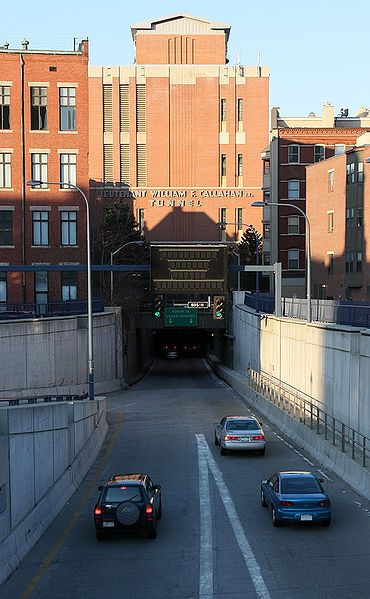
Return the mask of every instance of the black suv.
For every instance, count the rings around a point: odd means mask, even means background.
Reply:
[[[132,473],[130,474],[121,474],[112,476],[103,486],[99,486],[100,496],[94,510],[94,519],[97,540],[102,540],[110,532],[134,532],[141,531],[146,532],[149,538],[153,539],[157,537],[157,522],[161,517],[161,485],[155,485],[147,474]]]

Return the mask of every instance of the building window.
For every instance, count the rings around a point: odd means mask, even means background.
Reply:
[[[77,211],[73,210],[64,211],[64,210],[60,212],[61,224],[61,246],[77,246]]]
[[[237,157],[237,173],[238,177],[242,177],[243,175],[243,154],[238,154]]]
[[[291,164],[298,164],[300,159],[299,145],[289,145],[288,150],[288,163]]]
[[[139,230],[141,237],[144,237],[145,231],[145,221],[144,210],[143,208],[139,208],[138,211],[138,224]]]
[[[315,145],[314,154],[314,161],[315,163],[321,161],[325,159],[325,146],[323,145]]]
[[[243,209],[241,208],[237,208],[237,225],[238,231],[241,231],[243,228]]]
[[[363,182],[363,162],[358,162],[357,167],[357,181],[360,182],[358,183]]]
[[[263,252],[263,264],[266,265],[270,265],[270,254],[269,252],[265,252],[264,254]]]
[[[263,226],[263,235],[264,239],[270,239],[271,235],[271,228],[270,223],[264,223]]]
[[[10,86],[0,86],[0,129],[5,130],[10,130]]]
[[[221,128],[224,123],[226,123],[226,99],[222,98],[220,102],[220,114]]]
[[[331,274],[333,273],[334,269],[334,256],[333,252],[329,252],[327,253],[328,257],[328,273]]]
[[[328,214],[328,232],[333,232],[334,230],[334,212],[332,211],[328,211],[327,216]]]
[[[136,128],[137,132],[146,132],[146,84],[138,84],[136,87]]]
[[[353,272],[353,252],[346,252],[345,257],[346,255],[346,261],[345,268],[346,272]]]
[[[346,180],[347,184],[349,184],[354,183],[355,179],[355,163],[351,163],[346,165]]]
[[[356,224],[357,228],[361,228],[362,227],[363,219],[363,207],[357,207],[357,211]]]
[[[48,271],[35,271],[35,303],[38,305],[42,305],[47,304],[49,300],[48,297]],[[46,309],[45,312],[46,314]]]
[[[238,121],[239,123],[243,122],[243,99],[241,98],[240,97],[237,101],[237,115]]]
[[[226,208],[220,208],[219,217],[220,222],[225,223],[227,222],[227,215]]]
[[[49,240],[49,215],[48,211],[32,211],[32,233],[33,231],[32,244],[35,246],[48,246]]]
[[[221,186],[226,186],[226,154],[221,154]]]
[[[345,150],[345,145],[343,144],[335,144],[334,149],[334,154],[335,156],[339,155],[344,154]]]
[[[290,249],[292,250],[288,250],[288,269],[291,270],[295,270],[299,269],[299,250],[297,249]]]
[[[5,272],[0,272],[0,303],[4,304],[5,303],[7,302],[7,273]]]
[[[269,175],[270,173],[270,161],[268,160],[264,160],[263,163],[263,174],[265,175]]]
[[[77,273],[72,271],[62,271],[61,276],[61,297],[62,301],[73,301],[77,300]]]
[[[362,270],[362,264],[363,256],[362,252],[356,252],[356,272],[361,272]]]
[[[293,234],[298,234],[299,232],[299,216],[297,215],[291,215],[293,216],[288,216],[288,234],[292,235]]]
[[[47,130],[47,87],[31,87],[31,130]]]
[[[9,246],[13,245],[13,211],[9,210],[0,210],[0,246]]]
[[[332,171],[328,171],[328,192],[333,192],[334,190],[334,170],[330,170]]]
[[[60,154],[60,180],[62,184],[60,187],[62,189],[68,189],[68,184],[76,185],[77,177],[76,173],[77,155],[73,153],[69,154]]]
[[[36,153],[31,155],[31,167],[32,177],[31,175],[32,180],[45,182],[40,185],[34,186],[36,188],[48,188],[47,180],[48,182],[48,154],[42,154]]]
[[[300,195],[300,184],[299,180],[289,180],[288,183],[288,199],[299,199]]]
[[[11,180],[11,153],[0,153],[0,188],[11,188],[12,183]]]
[[[59,87],[60,109],[60,131],[72,131],[76,130],[76,87]]]

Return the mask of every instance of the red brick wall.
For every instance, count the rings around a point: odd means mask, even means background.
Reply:
[[[225,64],[226,60],[226,36],[224,32],[217,35],[171,35],[149,34],[141,33],[135,36],[136,50],[136,64]]]

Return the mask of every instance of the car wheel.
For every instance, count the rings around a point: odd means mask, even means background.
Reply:
[[[162,516],[162,503],[160,499],[159,508],[157,514],[157,519],[160,520]]]
[[[278,517],[277,519],[276,511],[273,506],[272,509],[272,522],[273,526],[277,527],[281,526],[281,521]]]
[[[221,455],[223,456],[227,455],[227,449],[221,446],[220,451]]]
[[[331,524],[331,518],[326,519],[324,522],[323,520],[323,525],[326,526],[330,526]]]
[[[262,489],[261,490],[261,504],[263,507],[267,507],[267,505],[264,493]]]
[[[219,446],[219,442],[217,438],[217,436],[215,433],[215,438],[214,442],[216,446]]]
[[[151,539],[155,539],[157,536],[157,521],[158,520],[154,519],[152,527],[149,531],[148,534],[148,538]]]
[[[265,455],[266,448],[262,448],[264,449],[261,449],[258,451],[259,455]]]
[[[102,541],[106,539],[106,537],[105,533],[100,532],[96,531],[96,538],[98,541]]]

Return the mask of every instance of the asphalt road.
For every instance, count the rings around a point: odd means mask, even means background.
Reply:
[[[331,472],[326,470],[264,421],[268,444],[265,456],[237,453],[222,457],[214,442],[214,423],[226,414],[249,414],[247,406],[237,395],[213,374],[201,359],[174,361],[157,360],[150,374],[130,390],[108,395],[109,434],[96,462],[77,492],[10,579],[0,589],[0,599],[245,599],[370,599],[370,503],[359,496]],[[113,537],[99,544],[95,537],[92,514],[97,495],[97,486],[111,474],[135,471],[148,472],[155,483],[162,484],[163,510],[156,541],[142,536]],[[279,469],[303,469],[320,470],[333,503],[332,527],[328,528],[312,525],[288,525],[277,529],[272,526],[269,512],[260,506],[259,481]]]

